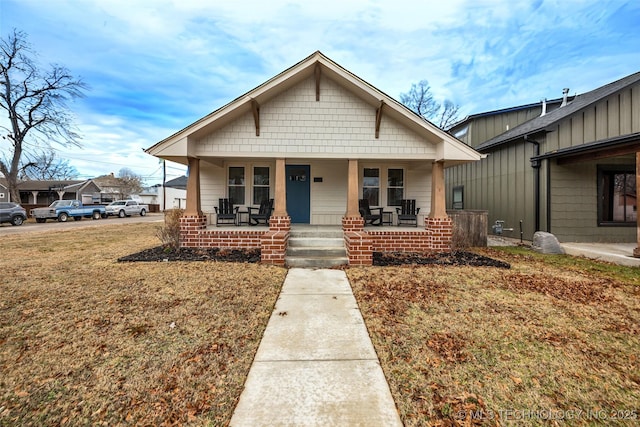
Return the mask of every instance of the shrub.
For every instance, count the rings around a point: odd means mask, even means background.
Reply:
[[[180,243],[180,219],[184,212],[184,209],[172,209],[165,211],[165,222],[164,226],[158,228],[157,236],[165,246],[177,249]]]

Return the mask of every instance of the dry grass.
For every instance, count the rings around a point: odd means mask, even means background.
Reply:
[[[116,263],[118,257],[157,245],[157,227],[148,223],[97,227],[71,231],[4,237],[0,243],[2,280],[0,284],[0,425],[223,425],[228,423],[285,275],[285,269],[260,265],[205,262],[183,263]]]
[[[563,425],[590,425],[600,423],[630,425],[633,421],[611,419],[615,416],[640,419],[640,273],[638,269],[614,266],[568,257],[542,256],[518,249],[509,251],[485,250],[484,254],[510,262],[513,269],[454,267],[387,267],[351,268],[347,272],[405,425],[555,425],[545,418],[575,415],[576,419],[559,421]]]

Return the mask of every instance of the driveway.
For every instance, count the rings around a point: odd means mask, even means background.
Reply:
[[[75,221],[71,219],[64,223],[58,222],[53,220],[49,220],[45,223],[35,223],[32,219],[20,226],[13,226],[9,224],[4,224],[0,225],[0,236],[8,235],[12,235],[20,233],[32,233],[56,230],[64,230],[91,227],[98,227],[108,225],[113,225],[130,223],[156,222],[160,223],[164,221],[164,215],[161,213],[150,213],[143,217],[138,215],[124,218],[110,217],[107,219],[94,220],[84,218],[80,221]]]

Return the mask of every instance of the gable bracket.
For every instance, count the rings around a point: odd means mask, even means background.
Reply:
[[[260,136],[260,122],[259,117],[260,107],[258,103],[255,99],[251,99],[251,107],[254,119],[256,131],[256,136]]]
[[[380,122],[381,124],[382,111],[384,104],[384,100],[383,102],[381,99],[379,108],[376,111],[375,132],[375,139],[379,138]]]
[[[316,63],[314,71],[315,79],[315,81],[316,101],[320,101],[320,82],[321,72],[320,63]]]

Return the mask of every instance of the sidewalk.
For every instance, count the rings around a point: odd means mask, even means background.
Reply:
[[[401,422],[386,381],[345,273],[340,270],[315,270],[294,268],[289,270],[280,295],[261,342],[230,424],[235,427],[242,426],[402,426]]]

